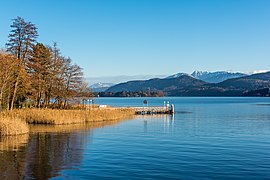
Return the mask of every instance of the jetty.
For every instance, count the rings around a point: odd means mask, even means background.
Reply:
[[[132,107],[130,108],[134,109],[136,114],[146,115],[149,114],[147,115],[154,114],[174,114],[174,105],[172,104],[169,106],[152,106],[136,107]]]
[[[139,115],[143,115],[160,114],[174,114],[175,112],[175,108],[174,104],[170,104],[169,101],[164,101],[164,105],[162,106],[150,106],[149,107],[147,99],[143,101],[144,106],[117,106],[117,108],[124,109],[131,109],[135,111],[135,114]],[[99,105],[98,108],[105,108],[109,109],[110,108],[114,108],[106,105]]]

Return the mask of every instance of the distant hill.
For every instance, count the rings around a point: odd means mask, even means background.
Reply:
[[[214,84],[206,84],[206,85],[189,88],[183,89],[178,89],[166,92],[167,96],[192,96],[197,97],[210,96],[208,97],[215,96],[240,96],[243,94],[243,90],[227,88],[219,87]]]
[[[172,96],[246,96],[250,95],[251,96],[256,93],[256,90],[262,89],[270,87],[270,72],[266,72],[268,73],[263,73],[246,76],[238,78],[229,79],[220,83],[211,83],[200,86],[190,88],[182,89],[177,89],[167,92],[167,95]],[[250,91],[252,92],[250,93],[246,93]]]
[[[247,76],[247,74],[241,73],[236,73],[224,71],[209,72],[205,71],[194,71],[191,75],[196,78],[202,80],[206,82],[213,83],[218,83],[229,79],[243,77],[243,76]]]
[[[265,73],[260,73],[242,77],[238,78],[230,79],[227,80],[217,84],[218,86],[223,87],[227,87],[240,89],[245,90],[254,90],[263,88],[268,87],[270,87],[270,71]]]
[[[93,93],[94,92],[104,92],[105,91],[110,87],[114,85],[113,83],[104,83],[98,82],[100,83],[96,83],[90,86],[90,87]]]
[[[127,82],[118,84],[107,89],[106,92],[114,92],[129,91],[133,92],[142,91],[163,91],[165,92],[181,88],[199,86],[206,84],[208,84],[206,82],[199,80],[187,75],[185,75],[175,78],[169,78],[161,79],[157,78],[148,80],[132,81]]]
[[[211,83],[218,83],[224,81],[228,79],[236,78],[240,77],[247,76],[247,74],[241,73],[236,73],[224,71],[209,72],[207,71],[195,71],[189,76],[195,77],[193,78],[199,79],[206,82]],[[174,78],[179,77],[183,75],[190,75],[186,73],[179,73],[166,77],[169,78]]]
[[[146,80],[156,78],[164,78],[168,76],[169,75],[119,75],[115,76],[108,76],[90,77],[86,77],[85,80],[90,84],[97,84],[101,82],[104,83],[109,83],[116,84],[129,81],[140,80]]]
[[[169,79],[172,78],[177,78],[183,76],[192,76],[190,74],[186,73],[178,73],[176,74],[171,75],[165,78]]]
[[[150,91],[163,91],[165,95],[170,96],[240,96],[258,94],[257,90],[266,88],[270,88],[270,72],[266,72],[268,73],[263,73],[229,79],[219,83],[208,83],[204,81],[196,79],[190,75],[186,75],[182,74],[181,76],[174,78],[157,79],[153,79],[141,81],[131,81],[124,83],[118,84],[107,89],[106,92],[121,92],[125,91],[129,92]]]
[[[263,88],[261,89],[254,90],[248,91],[243,93],[243,96],[259,96],[266,97],[270,97],[270,88]]]

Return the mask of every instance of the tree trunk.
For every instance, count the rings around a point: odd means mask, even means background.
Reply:
[[[39,91],[38,93],[37,106],[39,109],[41,106],[41,93]]]
[[[5,83],[4,83],[1,88],[0,93],[0,110],[4,109],[3,108],[3,92],[5,87]]]
[[[3,91],[1,89],[0,96],[0,112],[3,108],[3,103],[1,102],[3,102],[2,98],[3,100]]]
[[[14,89],[12,98],[9,109],[10,110],[12,111],[13,109],[16,96],[19,82],[19,74],[16,79],[15,86],[14,84]]]
[[[11,91],[9,86],[8,92],[7,103],[6,101],[7,105],[7,110],[11,109],[10,108],[10,103]]]
[[[46,108],[49,107],[50,103],[51,95],[51,88],[49,88],[48,92],[45,93],[45,97],[46,95],[45,100],[45,104]]]

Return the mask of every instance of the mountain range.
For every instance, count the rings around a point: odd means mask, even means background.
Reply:
[[[104,83],[98,82],[100,83],[96,83],[90,86],[90,87],[92,90],[92,92],[102,92],[106,91],[106,90],[116,84],[110,83]]]
[[[218,83],[224,81],[228,79],[242,77],[247,75],[247,74],[236,72],[218,71],[214,72],[202,71],[194,71],[194,72],[190,74],[184,73],[179,73],[166,77],[169,78],[174,78],[179,77],[184,75],[188,75],[197,79],[199,79],[209,83]]]
[[[130,81],[125,83],[121,83],[111,87],[107,90],[105,91],[109,92],[113,92],[130,91],[134,92],[139,91],[162,91],[166,92],[167,91],[171,91],[179,88],[180,87],[185,88],[195,86],[200,86],[208,83],[205,82],[200,80],[199,80],[187,75],[185,75],[175,78],[169,78],[161,79],[157,78],[148,80],[144,80]]]
[[[90,86],[93,92],[103,92],[107,90],[110,87],[114,85],[122,82],[133,81],[138,79],[143,80],[158,78],[165,78],[169,79],[172,78],[176,78],[185,75],[193,77],[197,79],[199,79],[209,83],[216,83],[221,82],[228,79],[240,77],[247,75],[243,73],[235,73],[224,71],[211,72],[205,71],[194,71],[194,72],[190,74],[186,73],[179,73],[172,75],[166,77],[165,75],[147,75],[127,76],[119,76],[105,77],[87,78],[86,80],[92,83],[95,83]],[[111,82],[109,83],[106,82]]]
[[[116,84],[133,80],[139,80],[137,79],[144,80],[155,78],[164,78],[168,76],[169,75],[118,75],[116,76],[107,76],[91,77],[87,77],[85,78],[86,82],[87,82],[91,85],[97,84],[100,83],[104,84],[105,83],[109,83]]]
[[[178,74],[170,76],[166,78],[162,79],[157,78],[148,80],[132,81],[127,82],[118,84],[107,89],[106,92],[114,92],[128,91],[132,92],[141,91],[162,91],[168,96],[241,96],[250,91],[252,91],[270,87],[270,71],[265,73],[261,73],[250,75],[245,75],[241,73],[230,73],[221,71],[221,72],[212,73],[200,72],[196,71],[191,74]],[[219,82],[216,77],[220,77],[226,80]],[[204,78],[211,82],[200,80]],[[229,77],[235,77],[233,78],[227,78]],[[208,74],[210,76],[205,76]],[[223,74],[225,76],[220,76]]]

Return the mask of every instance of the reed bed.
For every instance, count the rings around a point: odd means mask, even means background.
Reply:
[[[9,111],[7,111],[0,113],[0,136],[16,135],[28,133],[29,129],[28,124],[58,125],[81,124],[88,124],[88,127],[90,122],[95,122],[112,121],[130,118],[135,115],[135,111],[131,109],[111,108],[94,108],[90,110],[65,110],[43,109],[24,109]],[[64,129],[68,127],[61,127]]]
[[[15,110],[11,112],[6,112],[6,116],[14,118],[18,118],[30,124],[44,124],[57,125],[74,124],[92,122],[107,121],[111,120],[124,119],[129,117],[135,114],[135,111],[131,109],[111,108],[104,108],[100,109],[98,108],[94,108],[96,109],[86,110],[64,110],[42,109],[31,109],[19,110]]]
[[[0,114],[0,136],[4,136],[15,135],[25,134],[29,132],[29,130],[28,126],[26,122],[21,120],[20,118],[14,117],[10,117],[5,114],[1,113],[3,114]]]

